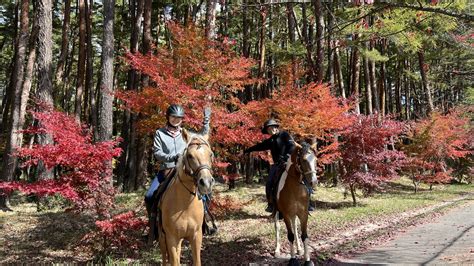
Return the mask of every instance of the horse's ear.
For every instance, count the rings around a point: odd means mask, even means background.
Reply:
[[[209,140],[209,133],[205,133],[207,134],[202,135],[202,138],[208,142]]]
[[[302,148],[302,146],[297,142],[295,142],[295,146],[298,150]]]
[[[182,130],[182,135],[185,142],[186,143],[190,142],[189,141],[189,137],[190,139],[191,135],[188,130],[187,131],[184,127]]]

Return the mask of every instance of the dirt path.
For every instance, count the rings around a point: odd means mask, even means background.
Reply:
[[[341,258],[339,262],[350,264],[414,264],[425,265],[460,264],[467,264],[472,265],[474,261],[474,201],[470,199],[467,203],[448,212],[444,215],[426,224],[421,225],[406,231],[387,243],[351,258]]]
[[[425,208],[399,214],[388,220],[384,219],[379,222],[367,223],[321,240],[309,242],[312,252],[311,259],[318,264],[385,264],[389,263],[402,264],[418,264],[431,263],[435,264],[458,263],[472,264],[474,260],[474,243],[473,239],[474,211],[474,194],[471,193],[459,198],[441,203]],[[290,254],[282,254],[282,258],[271,258],[256,262],[256,264],[279,264],[287,262]]]

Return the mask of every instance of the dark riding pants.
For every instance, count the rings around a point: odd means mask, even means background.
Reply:
[[[266,184],[266,195],[267,199],[270,203],[271,199],[271,197],[273,197],[274,190],[277,184],[276,183],[278,179],[278,175],[281,175],[284,165],[274,164],[270,167],[269,175]]]
[[[158,188],[160,183],[164,181],[166,177],[172,169],[163,169],[165,170],[160,170],[156,175],[151,184],[148,190],[145,195],[145,203],[148,211],[149,210],[150,210],[153,204],[153,197]]]

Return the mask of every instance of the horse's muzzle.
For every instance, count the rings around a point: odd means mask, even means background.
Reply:
[[[209,194],[212,192],[212,188],[214,184],[215,181],[213,177],[211,176],[202,176],[204,177],[200,177],[197,183],[200,194]]]

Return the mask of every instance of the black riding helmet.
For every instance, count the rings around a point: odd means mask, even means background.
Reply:
[[[184,110],[182,106],[181,105],[173,104],[169,106],[166,112],[166,117],[173,116],[177,117],[184,118]]]
[[[274,126],[279,127],[279,126],[278,122],[273,119],[270,119],[266,121],[265,122],[261,131],[263,135],[264,134],[268,134],[267,132],[267,128],[271,126]]]

